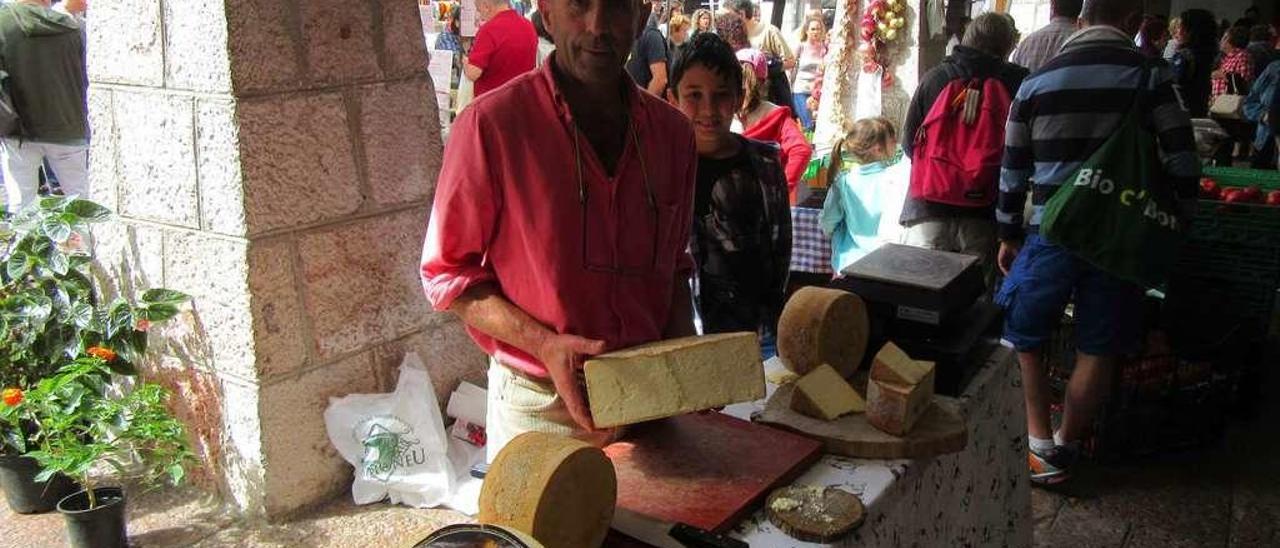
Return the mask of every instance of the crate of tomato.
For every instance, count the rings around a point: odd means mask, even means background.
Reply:
[[[1186,321],[1218,324],[1225,322],[1242,324],[1247,332],[1264,334],[1272,317],[1276,291],[1280,284],[1280,172],[1231,168],[1206,168],[1200,184],[1200,202],[1198,212],[1192,222],[1167,289],[1169,308],[1174,314],[1185,316]]]

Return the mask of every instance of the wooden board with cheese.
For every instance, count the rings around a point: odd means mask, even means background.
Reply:
[[[768,401],[764,410],[755,420],[761,423],[779,427],[811,437],[822,442],[826,452],[853,457],[886,459],[895,458],[915,458],[962,451],[967,443],[967,428],[956,399],[942,396],[934,396],[930,405],[906,436],[896,436],[885,432],[868,422],[866,414],[849,414],[832,421],[809,417],[792,410],[792,398],[796,389],[794,383],[779,387]]]

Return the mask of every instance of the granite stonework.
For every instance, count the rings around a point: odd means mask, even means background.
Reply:
[[[176,319],[153,329],[149,374],[179,394],[174,409],[191,428],[195,448],[206,465],[195,477],[249,516],[279,517],[316,504],[349,487],[349,471],[325,438],[322,415],[330,396],[389,389],[405,351],[422,354],[441,400],[464,378],[482,379],[485,362],[455,318],[432,312],[421,292],[417,265],[442,151],[434,91],[425,71],[426,55],[416,3],[396,0],[208,0],[172,1],[120,0],[95,6],[89,33],[90,115],[94,130],[90,170],[93,197],[120,214],[93,232],[100,259],[95,271],[109,295],[131,295],[159,285],[187,292],[193,300]]]

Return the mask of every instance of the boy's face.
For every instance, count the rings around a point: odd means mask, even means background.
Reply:
[[[707,153],[713,151],[726,139],[731,137],[730,128],[735,111],[741,100],[741,89],[730,86],[728,79],[700,64],[696,64],[686,69],[677,85],[677,104],[680,109],[693,123],[699,153]]]

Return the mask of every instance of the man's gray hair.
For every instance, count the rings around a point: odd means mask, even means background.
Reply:
[[[1013,25],[1010,18],[1002,14],[991,12],[986,12],[976,17],[967,27],[962,40],[961,45],[1003,58],[1011,52],[1016,44],[1016,30]]]

